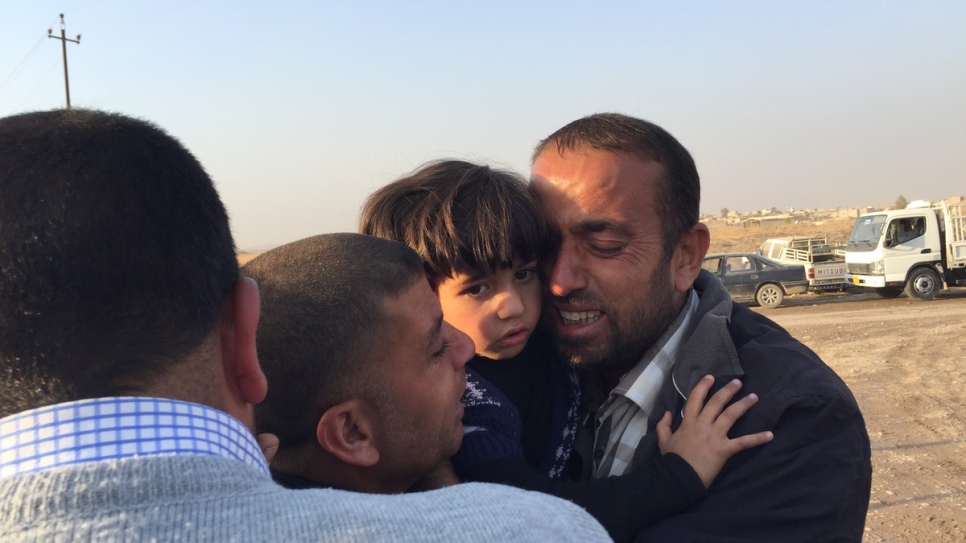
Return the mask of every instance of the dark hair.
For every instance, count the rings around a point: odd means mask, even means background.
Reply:
[[[664,166],[663,184],[658,189],[653,211],[662,217],[662,242],[665,261],[670,259],[681,236],[699,221],[700,181],[693,159],[687,150],[669,133],[657,125],[644,120],[617,113],[599,113],[576,120],[559,129],[538,144],[533,154],[533,160],[551,147],[555,147],[558,153],[575,152],[587,148],[625,154],[646,161],[656,161]]]
[[[216,323],[224,297],[238,281],[238,266],[226,213],[212,182],[200,164],[178,141],[150,123],[113,113],[77,109],[29,113],[0,119],[0,397],[0,416],[59,402],[134,392],[203,343]]]
[[[370,236],[346,233],[314,236],[279,247],[262,254],[245,265],[242,272],[258,282],[261,296],[261,313],[257,330],[257,346],[260,363],[270,385],[266,399],[256,407],[257,431],[275,433],[280,441],[279,456],[315,438],[318,420],[327,409],[352,397],[369,393],[374,378],[371,373],[380,369],[368,367],[373,354],[385,348],[382,334],[387,332],[386,302],[402,294],[419,280],[427,280],[417,254],[403,244]]]
[[[457,160],[443,160],[425,165],[410,174],[379,189],[368,198],[361,213],[360,229],[362,233],[403,242],[418,252],[435,285],[442,277],[452,277],[454,273],[477,272],[490,275],[501,268],[512,267],[516,258],[524,262],[544,256],[548,246],[547,229],[539,203],[529,192],[525,181],[514,173]]]

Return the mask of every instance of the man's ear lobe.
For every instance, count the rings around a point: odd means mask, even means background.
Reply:
[[[710,234],[706,225],[699,222],[682,235],[675,250],[671,263],[671,273],[675,289],[680,292],[686,292],[692,285],[702,267],[703,262],[710,245]]]
[[[317,439],[320,446],[330,454],[346,464],[362,467],[371,467],[377,463],[380,457],[375,437],[376,423],[373,410],[361,399],[352,399],[332,407],[323,413],[317,425]]]
[[[233,381],[242,401],[252,405],[262,402],[267,392],[267,381],[259,365],[256,344],[256,333],[260,308],[260,299],[257,285],[253,279],[245,277],[239,280],[232,293],[233,300],[225,310],[231,314],[223,315],[226,327],[222,336],[222,352],[231,362],[231,371],[226,373]]]

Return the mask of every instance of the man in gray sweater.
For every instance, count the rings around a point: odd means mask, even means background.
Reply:
[[[259,315],[259,291],[253,279],[240,279],[227,216],[210,179],[199,164],[176,140],[146,122],[103,112],[78,110],[32,113],[0,119],[0,496],[0,540],[319,541],[605,540],[604,530],[578,507],[549,497],[478,483],[418,494],[374,495],[327,489],[292,491],[274,484],[253,433],[253,406],[264,398],[268,387],[255,351],[255,332]],[[413,307],[426,302],[414,291],[404,291]]]

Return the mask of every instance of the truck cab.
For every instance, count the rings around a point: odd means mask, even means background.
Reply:
[[[895,297],[905,291],[909,297],[921,300],[933,299],[946,283],[953,284],[960,278],[961,269],[950,269],[950,263],[944,263],[946,222],[950,222],[949,209],[944,205],[940,207],[925,207],[886,211],[867,214],[859,217],[850,236],[846,249],[847,280],[856,286],[872,288],[883,297]]]

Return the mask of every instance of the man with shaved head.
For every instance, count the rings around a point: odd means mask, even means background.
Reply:
[[[261,365],[273,387],[256,410],[257,430],[277,435],[281,443],[272,465],[277,480],[290,487],[326,486],[367,492],[396,493],[408,490],[456,453],[462,438],[462,408],[460,400],[466,385],[465,365],[474,352],[470,338],[442,320],[442,313],[417,254],[401,243],[359,234],[327,234],[304,239],[266,252],[245,265],[242,272],[258,282],[263,301],[258,333],[258,349]]]

